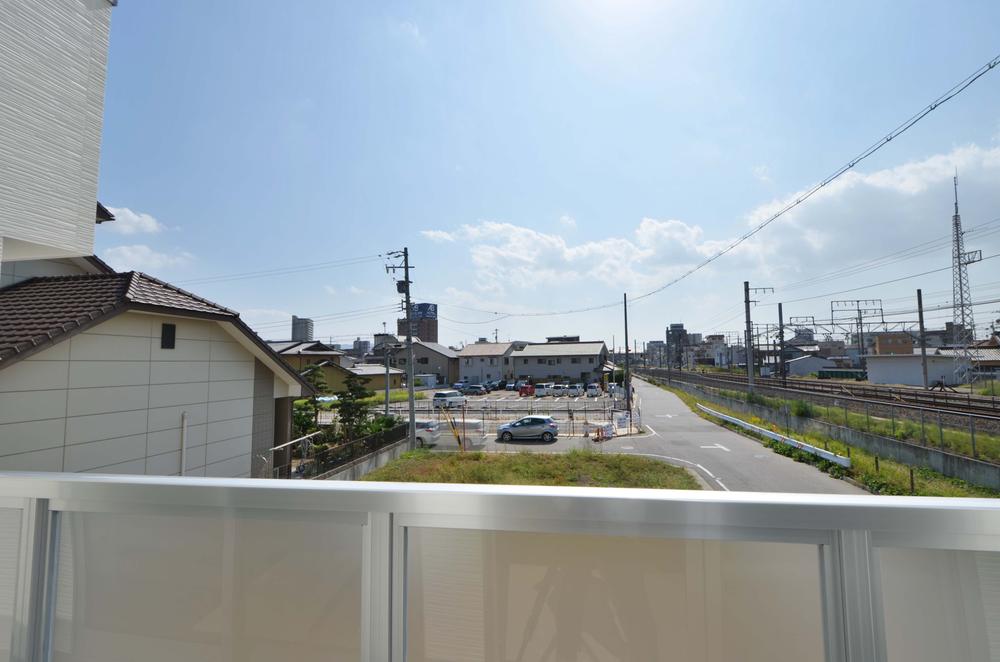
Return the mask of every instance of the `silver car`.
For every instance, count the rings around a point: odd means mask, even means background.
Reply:
[[[508,442],[514,439],[539,439],[547,443],[551,442],[558,436],[558,424],[551,416],[528,416],[515,421],[498,426],[498,438],[504,442]]]

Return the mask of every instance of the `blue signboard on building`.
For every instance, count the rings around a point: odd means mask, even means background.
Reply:
[[[412,312],[411,317],[416,320],[425,319],[437,320],[437,305],[432,303],[418,303],[412,305]]]

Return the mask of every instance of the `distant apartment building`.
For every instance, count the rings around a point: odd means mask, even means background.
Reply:
[[[358,336],[353,342],[349,351],[350,354],[356,358],[360,359],[371,352],[372,342],[368,340],[363,340]]]
[[[564,342],[529,343],[510,355],[513,374],[515,378],[536,382],[552,381],[589,384],[602,381],[608,369],[607,365],[609,353],[604,341],[581,342]]]
[[[313,320],[308,318],[301,318],[293,315],[292,320],[291,339],[294,341],[304,342],[313,340],[314,326]]]
[[[895,333],[884,333],[876,334],[874,338],[874,353],[878,355],[912,355],[914,348],[913,338],[908,333],[902,332]]]
[[[488,342],[484,337],[475,342],[465,346],[457,352],[459,374],[461,381],[475,383],[500,379],[511,380],[514,376],[514,369],[511,357],[513,352],[527,344],[522,342]]]

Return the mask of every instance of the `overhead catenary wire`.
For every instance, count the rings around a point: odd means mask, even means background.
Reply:
[[[708,266],[763,230],[775,221],[811,198],[817,193],[900,136],[942,105],[960,94],[980,78],[1000,64],[1000,55],[997,55],[903,122],[866,148],[846,163],[834,170],[831,174],[784,205],[780,209],[722,248],[676,277],[652,290],[631,298],[630,303],[635,303],[653,296],[675,285]],[[623,305],[620,301],[552,312],[529,312],[515,313],[456,306],[461,309],[504,317],[548,317],[582,313],[614,308]]]

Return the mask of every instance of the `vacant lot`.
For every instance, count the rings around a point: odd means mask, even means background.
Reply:
[[[460,453],[437,453],[426,450],[418,450],[406,453],[391,463],[365,476],[363,480],[373,481],[572,486],[679,489],[697,490],[702,488],[686,470],[652,459],[634,456],[575,451],[565,454],[518,453],[514,454]]]

